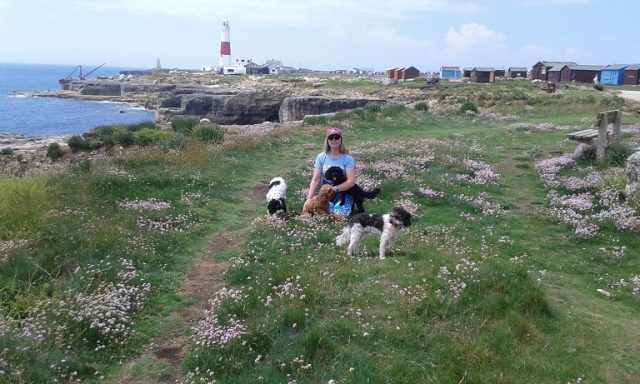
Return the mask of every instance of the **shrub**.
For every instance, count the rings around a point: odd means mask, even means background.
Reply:
[[[479,112],[478,111],[477,107],[474,103],[470,101],[467,101],[463,103],[460,108],[460,113],[466,113],[467,111],[471,111],[475,113]]]
[[[416,104],[415,103],[414,109],[417,111],[428,111],[429,107],[428,103],[424,102],[420,102]]]
[[[609,161],[617,165],[617,166],[624,167],[628,158],[634,153],[633,149],[623,144],[613,144],[607,151],[606,156]]]
[[[392,105],[387,107],[382,110],[382,115],[385,117],[393,117],[398,115],[405,111],[406,107],[403,105],[399,104],[397,105]]]
[[[83,150],[87,150],[91,148],[92,146],[90,141],[78,135],[74,135],[68,140],[68,144],[72,151]]]
[[[56,161],[62,157],[63,157],[64,153],[62,149],[58,143],[52,143],[47,147],[47,151],[46,156],[52,160],[52,161]]]
[[[600,84],[594,84],[593,88],[599,91],[604,91],[604,86]]]
[[[4,155],[4,156],[8,155],[12,155],[14,152],[15,151],[11,148],[2,148],[4,149],[0,150],[0,155]]]
[[[116,142],[120,143],[123,147],[126,147],[130,146],[134,144],[134,138],[132,134],[128,131],[123,131],[118,133],[118,134],[115,138]]]
[[[175,133],[175,134],[167,137],[160,141],[159,144],[167,148],[172,149],[183,149],[189,142],[188,137],[183,133]]]
[[[214,143],[218,144],[223,142],[224,138],[224,130],[215,124],[209,123],[201,123],[193,130],[192,137],[200,141]]]
[[[152,144],[161,140],[167,137],[170,133],[166,131],[159,130],[155,128],[143,128],[139,130],[132,133],[134,143],[140,146],[146,146]]]
[[[328,124],[328,120],[326,116],[308,116],[304,118],[303,123],[303,124],[308,125],[324,125]]]
[[[171,126],[175,132],[179,132],[187,134],[191,134],[191,133],[198,123],[198,119],[192,118],[185,119],[177,119],[172,121]]]

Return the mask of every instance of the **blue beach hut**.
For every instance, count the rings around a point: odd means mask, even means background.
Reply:
[[[600,83],[603,84],[618,85],[622,85],[624,81],[624,75],[625,69],[630,65],[626,64],[616,64],[612,65],[605,66],[601,71],[601,76]]]
[[[459,79],[462,75],[461,71],[459,67],[451,66],[442,66],[440,72],[440,78],[443,79]]]

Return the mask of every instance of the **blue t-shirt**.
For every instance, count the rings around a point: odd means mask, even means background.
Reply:
[[[330,167],[334,166],[341,167],[346,177],[346,169],[355,169],[355,162],[352,156],[347,154],[341,154],[336,158],[334,159],[324,151],[316,157],[314,168],[322,170],[322,184],[331,184],[331,181],[325,178],[325,173]],[[336,213],[340,213],[346,216],[348,216],[351,212],[353,204],[353,197],[348,194],[344,196],[344,203],[342,203],[344,192],[338,192],[330,204],[330,211]]]

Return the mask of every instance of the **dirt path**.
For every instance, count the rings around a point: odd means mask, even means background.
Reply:
[[[619,92],[619,96],[625,99],[632,100],[638,102],[640,102],[640,91],[634,91],[622,90],[620,91]]]
[[[166,335],[155,340],[144,348],[142,354],[125,365],[122,370],[122,374],[115,382],[122,383],[150,384],[165,383],[177,383],[180,377],[180,367],[185,354],[192,343],[190,336],[185,335],[185,331],[199,320],[204,310],[209,307],[208,301],[224,284],[222,279],[224,272],[229,268],[229,263],[217,260],[216,257],[219,253],[233,249],[243,242],[244,237],[240,235],[232,235],[230,231],[224,230],[213,236],[207,251],[196,263],[186,277],[180,292],[185,298],[193,300],[193,304],[187,306],[173,313],[165,322],[172,324]],[[268,180],[264,180],[251,187],[246,196],[249,201],[262,201],[268,188]]]

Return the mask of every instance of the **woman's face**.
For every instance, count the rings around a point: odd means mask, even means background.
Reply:
[[[340,148],[340,147],[342,143],[342,138],[341,136],[336,134],[332,134],[327,137],[327,142],[330,148]]]

